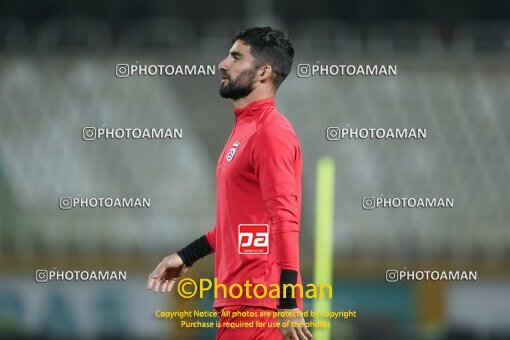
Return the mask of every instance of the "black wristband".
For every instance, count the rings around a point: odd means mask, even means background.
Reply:
[[[212,252],[212,248],[209,243],[206,236],[204,235],[197,239],[176,253],[181,257],[185,266],[190,267],[198,260]]]
[[[280,287],[280,301],[277,307],[279,309],[292,309],[297,308],[297,304],[295,296],[293,297],[294,290],[292,286],[283,287],[285,284],[289,284],[296,285],[297,281],[297,277],[298,275],[297,271],[291,270],[281,270]]]

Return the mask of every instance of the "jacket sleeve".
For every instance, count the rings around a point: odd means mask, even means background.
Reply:
[[[213,250],[211,253],[216,251],[216,225],[215,227],[206,233],[205,235],[210,245]]]
[[[263,128],[254,135],[252,154],[252,159],[255,172],[260,184],[263,201],[271,220],[274,245],[271,249],[276,252],[276,264],[283,270],[287,269],[299,271],[299,244],[300,210],[298,196],[298,187],[295,170],[296,162],[301,162],[301,154],[298,140],[293,131],[277,127],[279,128]]]

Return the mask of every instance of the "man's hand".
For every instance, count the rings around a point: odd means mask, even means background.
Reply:
[[[182,276],[188,269],[184,264],[181,258],[176,252],[167,256],[161,261],[150,275],[147,284],[147,289],[149,290],[153,289],[154,293],[156,293],[161,289],[162,293],[171,291],[172,287],[176,281],[178,277]]]
[[[304,317],[303,319],[302,312],[297,308],[292,309],[278,309],[279,314],[278,319],[280,325],[279,329],[281,333],[284,340],[308,340],[313,339],[313,337],[306,327]],[[283,323],[287,323],[287,327],[282,327]],[[288,313],[290,316],[283,315]]]

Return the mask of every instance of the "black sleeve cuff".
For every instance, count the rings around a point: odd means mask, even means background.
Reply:
[[[292,309],[297,308],[296,297],[293,298],[293,292],[295,293],[291,285],[286,287],[284,293],[284,284],[290,284],[295,285],[297,282],[297,278],[298,274],[297,271],[291,270],[281,270],[280,287],[280,301],[277,307],[279,309]]]
[[[182,258],[183,262],[187,267],[191,267],[195,262],[212,252],[213,250],[208,241],[205,235],[197,239],[176,253]]]

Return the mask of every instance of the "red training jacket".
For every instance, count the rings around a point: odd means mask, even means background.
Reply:
[[[291,269],[298,272],[298,283],[302,283],[299,271],[299,231],[300,225],[302,160],[299,142],[288,120],[276,110],[274,98],[266,98],[252,103],[242,108],[234,108],[235,124],[228,141],[219,157],[216,170],[217,198],[217,225],[205,235],[216,254],[215,263],[215,276],[220,284],[224,284],[228,287],[235,283],[243,285],[248,280],[252,285],[263,284],[270,290],[270,284],[279,284],[281,269]],[[268,253],[240,253],[239,224],[268,224],[268,249],[263,247],[257,250],[263,252],[265,248]],[[223,290],[219,288],[214,307],[233,305],[259,306],[275,309],[280,300],[268,298],[263,299],[249,298],[245,294],[239,298],[222,298]],[[302,299],[297,298],[298,305],[302,310]],[[243,237],[243,244],[250,244],[247,238]],[[263,292],[263,287],[258,287],[259,297]],[[238,294],[239,290],[233,289],[234,295]]]

